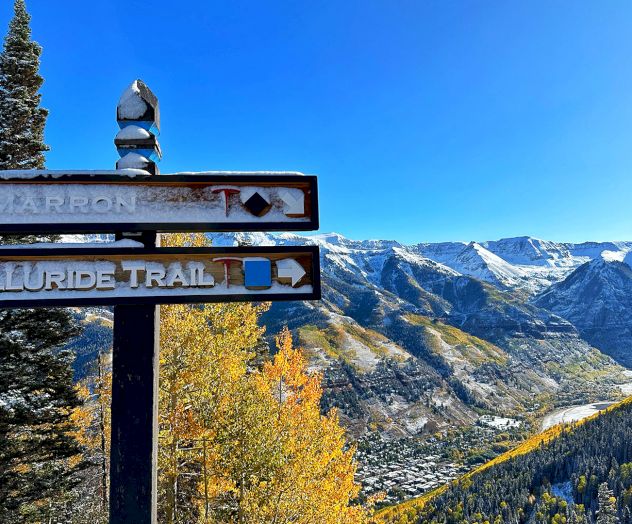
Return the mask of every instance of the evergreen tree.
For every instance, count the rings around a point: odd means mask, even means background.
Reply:
[[[66,341],[77,333],[66,310],[0,310],[0,523],[41,522],[44,515],[58,511],[54,504],[62,501],[72,485],[77,467],[72,467],[69,460],[80,452],[79,447],[72,435],[71,412],[79,403],[73,385],[69,353],[59,350]]]
[[[9,25],[9,29],[4,41],[3,49],[0,55],[0,170],[23,169],[44,169],[44,152],[50,149],[44,142],[44,129],[48,111],[40,106],[41,96],[38,92],[44,80],[39,74],[41,46],[31,40],[30,17],[26,9],[24,0],[14,0],[14,16]],[[24,235],[20,237],[12,236],[0,236],[0,243],[29,243],[37,241],[57,240],[57,236],[44,237],[32,235]]]
[[[616,506],[616,498],[606,482],[599,485],[598,494],[598,504],[599,504],[596,516],[596,524],[617,524],[618,522]]]
[[[0,311],[0,522],[23,523],[53,522],[53,517],[65,520],[60,511],[79,467],[77,459],[79,447],[72,434],[71,413],[78,403],[72,380],[71,355],[60,348],[78,331],[68,310],[16,309]],[[30,19],[23,0],[15,0],[15,15],[11,22],[0,57],[0,169],[31,169],[44,167],[44,152],[49,148],[42,142],[47,111],[39,107],[40,99],[38,91],[43,81],[38,72],[41,47],[31,40]],[[35,240],[54,240],[54,236],[1,237],[3,243],[31,242]]]
[[[44,80],[39,74],[41,47],[31,39],[30,16],[27,12],[24,0],[16,0],[14,6],[15,14],[9,26],[0,58],[0,169],[44,169],[44,152],[50,149],[44,143],[44,129],[48,111],[40,106],[41,96],[38,92]]]

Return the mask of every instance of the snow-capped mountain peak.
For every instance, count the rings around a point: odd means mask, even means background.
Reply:
[[[517,265],[532,265],[555,266],[557,262],[568,259],[571,255],[567,245],[526,236],[522,236],[491,241],[483,242],[482,245],[509,263]]]
[[[251,245],[319,245],[324,255],[338,266],[348,271],[353,271],[373,282],[377,282],[386,257],[390,254],[421,264],[429,260],[460,274],[488,282],[502,289],[517,289],[533,295],[562,280],[584,263],[597,259],[616,260],[621,261],[632,248],[632,242],[586,242],[577,244],[554,242],[526,236],[487,241],[425,243],[405,245],[393,240],[352,240],[336,232],[310,235],[291,233],[228,233],[212,235],[214,246]]]
[[[470,242],[457,256],[452,267],[461,273],[470,276],[486,281],[497,284],[502,287],[519,287],[520,281],[526,278],[526,273],[519,268],[507,262],[487,249],[477,242]]]

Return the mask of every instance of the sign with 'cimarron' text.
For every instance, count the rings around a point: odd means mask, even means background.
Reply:
[[[318,230],[317,177],[298,173],[252,172],[233,172],[185,173],[169,175],[151,175],[141,170],[125,169],[117,171],[76,172],[62,171],[3,171],[0,177],[0,233],[30,232],[103,233],[121,231],[132,232],[148,230],[161,232],[176,231],[249,231]]]

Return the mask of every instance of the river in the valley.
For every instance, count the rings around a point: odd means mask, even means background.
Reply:
[[[541,430],[543,431],[557,424],[573,422],[581,420],[598,412],[610,406],[614,402],[604,401],[593,403],[566,407],[555,411],[545,416],[542,421]],[[632,382],[618,385],[624,395],[632,395]],[[625,374],[632,378],[632,370],[627,370]]]
[[[597,402],[595,403],[568,407],[555,411],[545,416],[542,422],[541,428],[543,431],[557,424],[573,422],[583,419],[608,407],[613,402]]]

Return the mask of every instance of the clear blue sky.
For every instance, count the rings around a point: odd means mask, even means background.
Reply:
[[[632,1],[443,1],[431,0],[224,1],[28,0],[35,38],[43,45],[44,105],[51,110],[47,131],[49,169],[112,168],[117,157],[112,142],[116,129],[114,110],[119,94],[133,78],[143,78],[161,99],[163,172],[186,170],[296,170],[320,175],[322,231],[337,231],[353,238],[394,238],[406,242],[448,240],[481,240],[526,234],[554,240],[632,239]],[[0,26],[4,32],[11,13],[10,0],[0,2]]]

